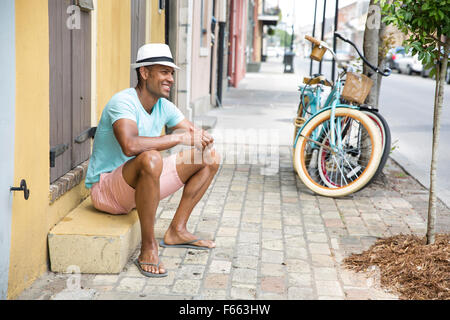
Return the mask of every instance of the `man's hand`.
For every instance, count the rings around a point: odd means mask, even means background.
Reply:
[[[202,129],[202,142],[205,143],[205,147],[212,147],[213,143],[214,143],[214,139],[213,138],[207,131]]]
[[[181,140],[181,144],[186,145],[193,146],[200,151],[203,151],[207,146],[212,147],[214,140],[210,134],[206,131],[202,129],[197,129],[193,127],[190,127],[189,130],[182,133]]]

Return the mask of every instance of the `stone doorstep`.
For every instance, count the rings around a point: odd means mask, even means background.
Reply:
[[[94,208],[89,197],[57,224],[48,234],[48,240],[51,271],[65,273],[76,272],[97,274],[101,273],[108,274],[121,272],[130,257],[139,245],[141,238],[140,225],[136,209],[126,215],[112,215],[100,212]]]

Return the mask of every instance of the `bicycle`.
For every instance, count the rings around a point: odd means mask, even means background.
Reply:
[[[315,53],[315,60],[319,60],[328,49],[338,63],[338,68],[343,70],[333,85],[320,74],[311,79],[304,79],[305,86],[302,91],[301,100],[299,104],[299,112],[295,122],[296,130],[294,141],[294,167],[303,183],[314,192],[321,195],[335,197],[344,196],[359,190],[368,184],[379,170],[381,162],[387,160],[383,158],[385,145],[391,145],[385,138],[388,134],[380,134],[387,123],[383,123],[379,120],[380,126],[379,128],[372,119],[380,119],[377,114],[373,113],[366,115],[371,110],[366,110],[360,105],[345,104],[341,102],[341,96],[347,88],[342,86],[343,78],[347,73],[348,67],[339,60],[331,48],[325,43],[311,37],[304,36],[323,52],[320,54]],[[323,86],[331,87],[331,91],[326,100],[325,104],[321,108],[321,95],[323,91]],[[391,74],[389,68],[382,72],[377,68],[370,65],[355,46],[362,59],[375,71],[385,75]],[[364,100],[370,88],[365,87],[361,97],[345,96],[349,100]],[[311,85],[316,85],[314,89],[305,90]],[[351,84],[352,77],[347,76],[347,81]],[[359,76],[349,72],[353,78]],[[347,41],[337,33],[335,35]]]
[[[303,122],[302,119],[304,119],[307,114],[311,113],[313,114],[317,112],[321,103],[323,90],[321,86],[332,86],[322,75],[314,75],[317,77],[313,79],[306,78],[305,85],[298,90],[302,92],[297,113],[297,117],[295,123],[295,127],[293,141],[295,142],[298,130]],[[380,131],[382,140],[382,146],[383,154],[378,169],[367,185],[371,183],[382,171],[388,159],[391,149],[391,135],[389,125],[383,116],[379,113],[377,109],[368,105],[358,105],[358,109],[360,110],[372,119]],[[308,106],[313,110],[308,112]],[[312,89],[311,85],[317,86]],[[303,104],[307,107],[304,109]],[[310,82],[315,79],[315,82]],[[295,166],[295,160],[294,162],[294,168]]]

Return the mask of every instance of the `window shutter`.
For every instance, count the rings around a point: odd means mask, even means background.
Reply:
[[[53,182],[78,165],[89,158],[90,152],[90,139],[78,144],[74,139],[90,127],[91,87],[91,30],[90,15],[88,11],[80,11],[80,29],[68,29],[67,22],[69,15],[67,11],[69,6],[74,4],[74,0],[49,0],[49,13],[50,71],[50,175],[50,182]]]
[[[146,0],[132,0],[131,3],[131,63],[135,63],[139,47],[145,44],[146,28]],[[130,78],[130,87],[135,87],[137,84],[137,77],[135,69],[131,69]]]

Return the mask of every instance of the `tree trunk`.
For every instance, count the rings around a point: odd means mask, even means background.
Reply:
[[[440,119],[442,110],[444,94],[444,86],[446,74],[447,73],[448,57],[450,49],[450,38],[445,40],[446,41],[442,63],[437,67],[439,72],[436,73],[436,90],[433,125],[433,134],[432,155],[430,175],[430,182],[429,201],[428,210],[427,233],[426,237],[427,239],[427,244],[433,244],[435,241],[435,232],[436,210],[436,188],[437,154],[440,130]]]
[[[379,33],[379,38],[378,59],[378,64],[377,64],[380,70],[384,70],[385,68],[385,57],[386,53],[385,50],[380,49],[386,45],[382,42],[386,41],[385,36],[386,38],[386,25],[385,23],[381,23]],[[383,76],[381,74],[377,74],[377,78],[376,97],[376,106],[378,110],[379,108],[379,100],[381,89],[381,85]]]
[[[369,62],[374,66],[378,66],[379,37],[379,28],[372,26],[374,25],[368,22],[375,18],[373,16],[377,12],[373,12],[369,15],[371,12],[369,11],[366,24],[364,35],[364,41],[363,45],[364,55]],[[378,85],[378,78],[377,74],[367,66],[363,63],[363,74],[370,77],[373,81],[373,86],[365,102],[370,105],[377,107]],[[375,5],[379,6],[379,4],[374,4],[374,0],[370,0],[369,8]]]

